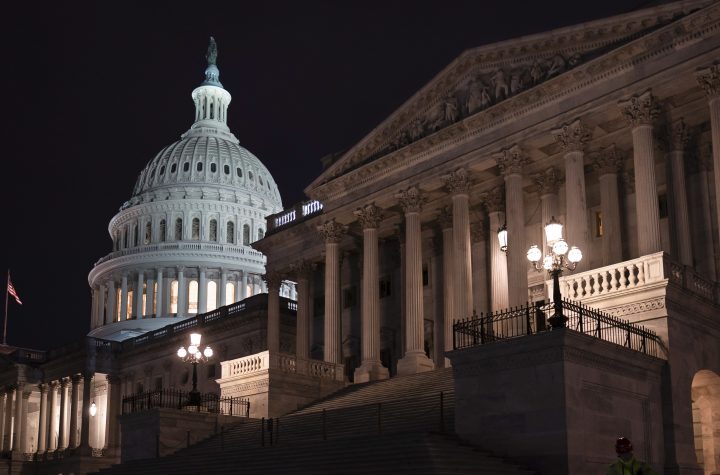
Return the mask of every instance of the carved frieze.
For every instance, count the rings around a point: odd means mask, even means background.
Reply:
[[[642,125],[651,125],[659,114],[660,110],[659,106],[651,91],[648,90],[638,95],[634,95],[628,99],[617,103],[620,109],[623,117],[630,127],[635,127]]]
[[[347,226],[339,223],[334,220],[334,218],[320,225],[316,228],[326,243],[339,243],[347,232]]]
[[[700,86],[710,98],[714,98],[720,96],[720,64],[715,64],[709,67],[696,71],[696,78]]]
[[[580,119],[577,119],[568,124],[565,124],[558,128],[551,131],[551,133],[556,140],[566,152],[573,151],[582,151],[587,143],[589,142],[592,136],[591,132],[584,126]]]
[[[528,158],[523,154],[521,148],[517,145],[513,145],[513,146],[493,155],[500,170],[503,175],[522,174],[523,167],[529,162]]]
[[[611,144],[611,145],[600,150],[590,154],[590,158],[594,169],[601,176],[607,174],[618,174],[622,169],[624,160],[621,153],[616,150],[615,144]]]
[[[395,196],[400,203],[405,213],[416,213],[421,211],[423,205],[426,200],[426,198],[418,188],[413,186],[396,194]]]
[[[557,194],[560,184],[563,182],[559,171],[554,167],[549,167],[543,172],[533,175],[532,178],[537,187],[540,196],[551,194]]]
[[[355,210],[354,214],[358,219],[363,229],[374,229],[378,228],[383,218],[382,209],[373,204],[369,204]]]

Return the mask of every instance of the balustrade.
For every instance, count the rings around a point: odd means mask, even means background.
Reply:
[[[323,361],[300,359],[294,355],[281,353],[272,355],[268,350],[255,354],[227,361],[221,363],[222,379],[255,373],[272,369],[279,370],[285,373],[298,374],[304,374],[314,378],[330,380],[340,380],[344,379],[343,366]]]

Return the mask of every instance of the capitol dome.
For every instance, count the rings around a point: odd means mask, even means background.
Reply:
[[[211,37],[204,80],[192,93],[195,110],[194,122],[179,140],[161,150],[141,171],[131,197],[111,220],[108,230],[113,241],[113,251],[97,261],[88,278],[94,294],[90,337],[121,340],[173,323],[173,319],[190,317],[240,300],[263,291],[264,255],[250,247],[252,242],[264,237],[266,216],[283,210],[278,187],[267,169],[258,158],[242,146],[227,126],[227,114],[232,95],[220,84],[217,64],[217,46]]]

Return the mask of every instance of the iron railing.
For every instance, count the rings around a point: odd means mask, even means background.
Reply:
[[[189,405],[190,392],[173,389],[159,389],[124,397],[122,403],[123,414],[128,414],[140,412],[155,408],[167,408],[242,417],[249,417],[249,400],[237,397],[220,398],[217,394],[211,393],[200,394],[200,404]]]
[[[555,312],[554,303],[538,305],[530,304],[506,310],[477,315],[456,322],[453,326],[453,349],[461,349],[538,333],[551,330],[548,320]],[[662,343],[657,334],[651,330],[610,315],[577,302],[562,300],[561,305],[564,316],[568,319],[565,325],[568,329],[628,348],[652,356],[661,357]]]

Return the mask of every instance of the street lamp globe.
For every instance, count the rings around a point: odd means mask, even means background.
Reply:
[[[548,271],[552,270],[553,264],[553,257],[550,255],[548,255],[544,257],[543,262],[543,269],[544,269]]]
[[[180,347],[177,352],[178,357],[183,358],[185,358],[187,355],[187,351],[184,347]]]
[[[574,264],[580,262],[582,258],[582,254],[581,250],[577,247],[576,246],[572,246],[569,251],[567,257],[569,262],[570,262]]]
[[[207,346],[204,350],[203,353],[206,358],[211,358],[213,354],[213,349],[212,351],[211,347]]]
[[[542,252],[538,247],[537,245],[532,245],[528,251],[527,252],[527,258],[529,261],[534,263],[539,261],[542,257]]]
[[[188,348],[188,353],[189,351],[190,355],[195,355],[198,351],[198,350],[197,346],[191,344]]]
[[[560,238],[562,239],[557,240],[552,246],[552,251],[556,254],[561,256],[566,254],[568,251],[569,247],[567,243],[564,239]]]

